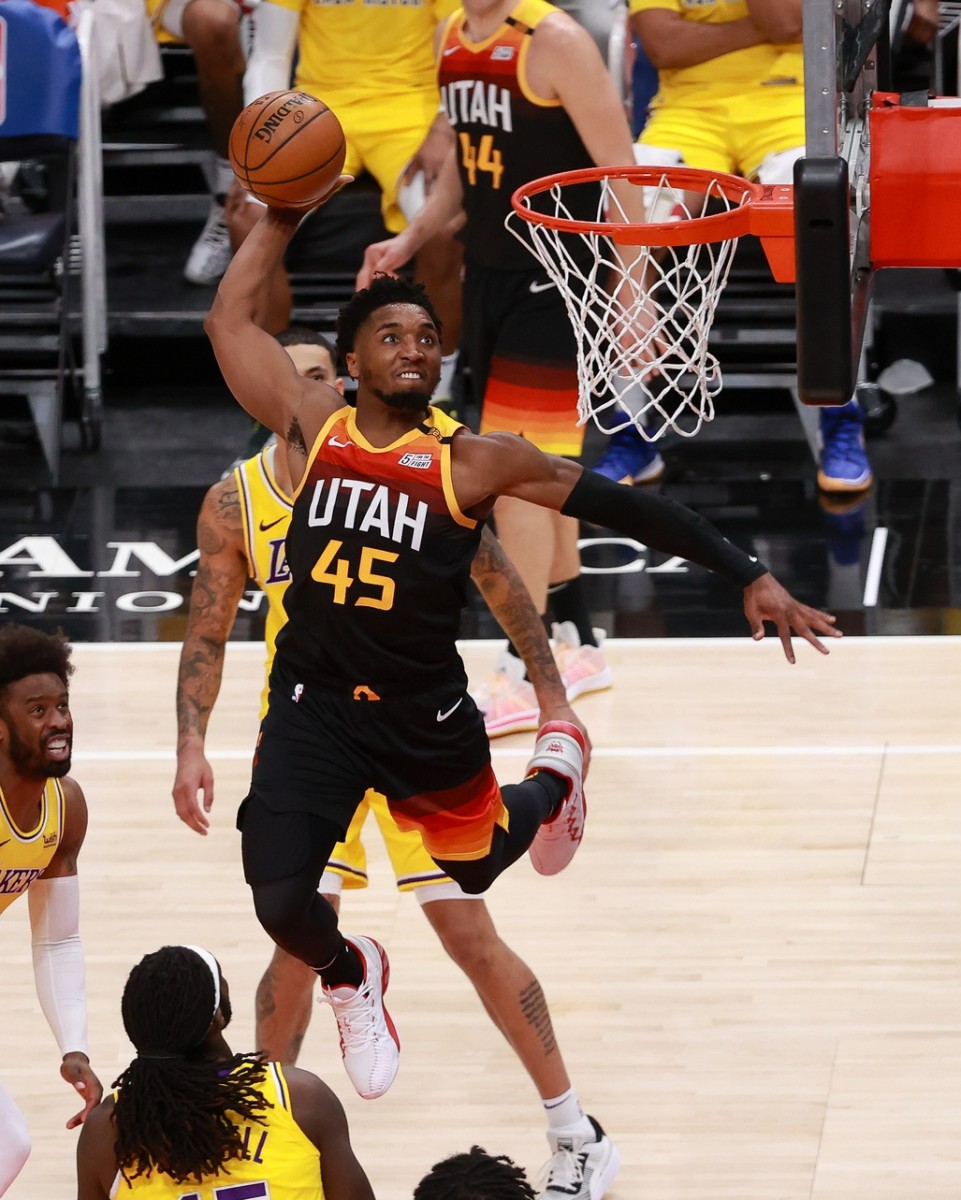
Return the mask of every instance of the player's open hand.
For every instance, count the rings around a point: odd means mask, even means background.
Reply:
[[[84,1100],[84,1107],[66,1122],[66,1127],[71,1130],[82,1124],[93,1109],[100,1103],[103,1093],[102,1085],[90,1066],[87,1056],[81,1052],[73,1051],[64,1056],[60,1070],[62,1078],[71,1085]]]
[[[835,626],[836,618],[832,615],[799,602],[768,572],[744,588],[744,611],[756,642],[765,638],[764,621],[770,621],[775,625],[787,659],[793,665],[795,658],[791,636],[792,630],[824,654],[830,653],[819,639],[818,635],[835,638],[844,636]]]
[[[365,251],[363,263],[356,279],[356,289],[360,290],[369,287],[376,274],[395,275],[413,255],[403,233],[395,237],[369,245]]]
[[[188,747],[178,750],[178,764],[172,793],[177,814],[184,823],[205,837],[209,828],[208,815],[214,802],[214,785],[212,769],[201,748]]]

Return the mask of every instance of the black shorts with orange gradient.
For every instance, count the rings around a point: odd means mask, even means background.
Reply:
[[[577,347],[574,332],[561,294],[543,269],[535,265],[529,270],[498,270],[468,262],[465,269],[462,346],[477,400],[481,403],[480,433],[505,430],[522,436],[546,453],[578,457],[583,449],[584,427],[578,425]]]
[[[278,657],[271,672],[269,708],[263,722],[254,759],[250,793],[274,813],[307,812],[323,818],[345,833],[354,813],[368,787],[386,795],[393,818],[401,829],[418,829],[431,856],[451,861],[480,859],[488,853],[495,825],[507,826],[507,816],[491,766],[489,743],[481,714],[468,693],[463,675],[429,691],[380,699],[359,688],[358,695],[332,693],[301,682],[291,668]],[[257,848],[245,846],[245,855],[259,856]]]

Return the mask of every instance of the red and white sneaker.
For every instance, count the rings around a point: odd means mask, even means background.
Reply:
[[[386,1009],[383,998],[389,982],[389,965],[386,953],[379,943],[365,936],[344,936],[346,940],[361,958],[364,968],[364,979],[359,987],[347,986],[322,987],[323,999],[331,1005],[337,1022],[344,1066],[357,1092],[365,1099],[375,1099],[387,1092],[398,1072],[400,1043],[395,1026]]]
[[[553,817],[541,825],[529,849],[529,855],[536,871],[544,875],[555,875],[569,864],[583,836],[586,812],[582,778],[586,748],[581,731],[573,724],[563,721],[550,721],[540,729],[535,743],[534,754],[527,767],[527,777],[534,771],[547,771],[569,782],[568,792]]]
[[[492,738],[518,732],[537,730],[539,723],[539,707],[533,686],[525,677],[525,668],[522,660],[504,650],[498,657],[493,674],[472,692],[472,697],[483,717],[487,734]]]
[[[598,641],[598,646],[582,645],[576,626],[572,620],[553,624],[554,654],[566,691],[568,701],[572,701],[583,694],[606,689],[612,686],[613,678],[602,649],[604,637],[603,630],[595,629],[594,634]]]

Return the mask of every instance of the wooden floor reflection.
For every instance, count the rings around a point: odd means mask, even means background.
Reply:
[[[542,880],[524,860],[501,878],[488,899],[499,929],[542,979],[569,1070],[586,1106],[616,1138],[625,1162],[611,1200],[956,1200],[961,1192],[961,725],[958,713],[961,639],[862,638],[836,644],[827,660],[802,646],[797,667],[787,667],[776,643],[724,640],[611,642],[615,687],[578,704],[594,740],[586,842],[564,875]],[[232,645],[208,744],[218,778],[212,832],[202,840],[175,820],[172,803],[176,645],[78,645],[74,684],[75,774],[88,796],[91,826],[81,862],[82,930],[87,955],[92,1059],[108,1085],[131,1054],[118,1017],[121,986],[134,961],[165,942],[201,942],[217,954],[231,985],[235,1015],[229,1038],[236,1049],[252,1046],[254,986],[270,953],[242,879],[234,814],[248,778],[264,652],[255,645]],[[357,1099],[342,1071],[330,1010],[317,1011],[300,1063],[324,1076],[347,1105],[356,1147],[381,1200],[408,1200],[415,1182],[433,1160],[476,1143],[515,1158],[535,1173],[547,1150],[537,1095],[458,970],[448,961],[411,896],[399,897],[374,830],[368,840],[373,885],[345,898],[344,928],[377,936],[391,953],[391,1010],[403,1039],[401,1071],[391,1093],[374,1104]],[[29,1118],[35,1149],[9,1200],[66,1200],[74,1195],[74,1134],[62,1128],[75,1100],[58,1076],[56,1047],[35,1002],[25,902],[0,920],[0,960],[5,964],[1,1078]],[[503,781],[520,778],[533,737],[520,735],[495,742],[495,765]],[[494,659],[494,645],[470,644],[464,654],[477,678]]]

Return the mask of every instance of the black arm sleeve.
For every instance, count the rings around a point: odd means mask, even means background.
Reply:
[[[564,515],[580,518],[636,539],[648,547],[701,565],[743,588],[767,572],[767,567],[727,541],[713,525],[692,510],[670,499],[646,493],[640,489],[614,483],[589,470],[584,470],[561,510]]]

